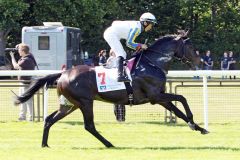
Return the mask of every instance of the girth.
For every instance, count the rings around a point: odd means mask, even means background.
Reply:
[[[132,106],[134,101],[133,100],[133,89],[130,83],[132,82],[124,82],[124,84],[125,84],[128,97],[128,101],[130,106]]]

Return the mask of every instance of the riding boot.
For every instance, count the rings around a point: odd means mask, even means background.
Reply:
[[[128,79],[129,78],[124,75],[123,64],[124,58],[120,56],[118,57],[117,58],[118,73],[118,76],[117,81],[120,82],[130,82],[130,80]]]

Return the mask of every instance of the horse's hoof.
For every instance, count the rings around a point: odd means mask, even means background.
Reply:
[[[116,147],[112,145],[107,148],[112,148]]]
[[[211,133],[205,129],[204,128],[201,132],[201,134],[205,135],[206,134]]]
[[[193,130],[195,130],[195,124],[193,122],[193,124],[189,122],[188,121],[188,126]]]
[[[51,148],[47,145],[49,144],[42,144],[42,148]]]
[[[112,148],[116,146],[114,146],[110,143],[105,146],[108,148]]]

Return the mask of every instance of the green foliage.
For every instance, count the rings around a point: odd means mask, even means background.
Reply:
[[[0,3],[0,30],[8,30],[8,28],[15,28],[19,26],[19,20],[20,20],[22,16],[24,11],[27,9],[28,6],[29,5],[23,2],[25,1],[21,0],[1,0]]]
[[[5,55],[4,52],[4,50],[6,46],[6,42],[9,37],[8,36],[10,32],[14,29],[19,29],[20,24],[19,21],[23,15],[24,11],[27,9],[28,5],[29,4],[24,3],[23,0],[0,0],[0,56]]]
[[[217,57],[221,57],[224,50],[232,50],[236,53],[240,53],[240,2],[237,0],[220,0],[216,1],[208,0],[173,0],[169,1],[163,0],[94,0],[57,0],[53,1],[47,0],[20,0],[1,0],[0,3],[0,21],[0,29],[6,29],[10,27],[16,28],[18,26],[22,27],[28,25],[42,25],[42,22],[47,21],[61,21],[64,25],[81,28],[83,41],[82,42],[82,48],[92,54],[96,54],[101,48],[109,48],[103,37],[103,31],[115,20],[138,20],[141,14],[145,12],[151,12],[157,17],[158,23],[152,32],[142,34],[137,40],[143,43],[145,38],[149,38],[152,43],[155,38],[163,35],[176,33],[177,29],[190,29],[190,36],[197,49],[203,52],[209,49],[215,53]],[[8,41],[10,42],[15,39],[15,41],[20,41],[20,28],[17,29],[10,34],[15,36]]]
[[[42,22],[47,21],[60,21],[66,26],[78,27],[82,29],[83,44],[82,44],[84,48],[92,53],[98,48],[103,45],[104,41],[102,37],[103,32],[106,26],[107,25],[103,25],[109,21],[104,17],[106,16],[110,17],[113,12],[114,3],[106,1],[106,2],[102,1],[88,0],[59,0],[55,1],[43,0],[34,5],[34,16],[36,19],[38,25],[42,25]],[[112,6],[109,9],[108,6]],[[108,8],[109,12],[106,10]]]

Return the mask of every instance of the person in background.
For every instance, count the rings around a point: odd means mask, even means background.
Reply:
[[[94,56],[93,54],[92,63],[91,65],[94,66],[99,66],[99,59],[98,54],[95,54]]]
[[[135,50],[142,49],[147,49],[147,45],[146,44],[136,43],[135,40],[141,33],[145,31],[146,32],[150,31],[154,25],[155,23],[156,25],[157,21],[154,15],[148,12],[143,14],[142,14],[139,20],[140,21],[120,21],[118,20],[113,22],[110,27],[107,28],[104,33],[104,38],[109,45],[113,50],[115,53],[117,58],[118,78],[118,82],[130,82],[130,81],[124,74],[124,70],[123,63],[126,58],[127,55],[120,41],[121,39],[125,39],[126,41],[126,45],[130,48]]]
[[[195,66],[196,71],[197,70],[201,70],[202,69],[202,65],[203,59],[201,58],[201,63],[200,64]],[[196,51],[196,54],[201,57],[200,55],[200,53],[197,49]],[[193,79],[199,79],[201,77],[197,76],[194,76]]]
[[[203,58],[203,69],[206,70],[212,70],[213,68],[213,59],[212,59],[210,50],[207,50],[206,54]],[[209,76],[208,78],[210,79],[212,77]]]
[[[212,59],[210,50],[209,49],[206,53],[206,54],[203,58],[203,69],[206,70],[212,70],[213,66],[213,59]]]
[[[236,57],[233,56],[233,52],[231,51],[229,51],[229,70],[236,70]],[[233,75],[233,79],[236,79],[236,77],[237,76]],[[232,79],[232,76],[228,77],[231,79]]]
[[[98,55],[99,57],[99,63],[98,61],[99,66],[105,66],[106,64],[107,57],[106,56],[107,52],[106,54],[106,50],[101,50]]]
[[[19,70],[34,70],[37,65],[35,59],[31,53],[29,52],[30,50],[29,46],[26,44],[22,43],[18,45],[17,45],[19,56],[20,54],[20,58],[17,63],[16,60],[14,56],[14,52],[10,52],[11,59],[14,69]],[[33,99],[31,98],[26,102],[20,105],[20,111],[18,120],[21,121],[26,120],[26,117],[27,111],[28,109],[29,117],[28,121],[33,121]],[[29,87],[31,76],[20,76],[19,75],[18,80],[24,81],[19,83],[21,84],[19,85],[24,86],[19,88],[19,93],[20,95],[26,91]],[[25,81],[27,82],[24,82]]]
[[[228,53],[225,51],[223,54],[222,58],[221,59],[221,70],[229,70],[229,60]],[[222,76],[222,79],[227,78],[227,76]]]
[[[116,55],[112,49],[111,49],[109,53],[109,57],[106,62],[106,67],[109,68],[117,68],[117,60]]]
[[[121,104],[114,104],[114,113],[117,121],[121,122],[125,121],[125,114],[126,112],[125,105]],[[117,68],[117,59],[115,54],[113,50],[111,49],[109,53],[109,58],[107,59],[106,66],[108,68]]]

